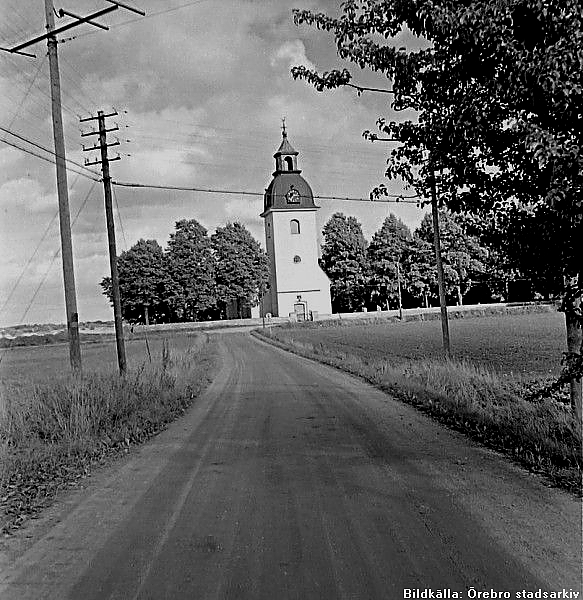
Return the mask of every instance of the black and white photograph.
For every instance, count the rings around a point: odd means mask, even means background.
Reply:
[[[578,0],[0,0],[0,599],[5,600],[236,600],[583,599],[583,4]]]

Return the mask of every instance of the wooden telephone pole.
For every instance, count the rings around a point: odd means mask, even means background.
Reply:
[[[48,33],[47,41],[51,87],[51,97],[56,169],[60,224],[61,247],[67,326],[69,338],[69,349],[71,369],[75,372],[79,372],[82,367],[79,332],[79,323],[77,307],[70,219],[66,162],[65,161],[65,145],[62,118],[60,79],[57,48],[57,39],[53,32],[55,30],[53,0],[45,0],[46,25]]]
[[[93,20],[120,8],[145,16],[145,12],[115,0],[106,0],[110,5],[87,16],[79,16],[63,9],[59,10],[58,17],[73,17],[74,21],[55,28],[55,12],[53,0],[45,0],[46,33],[9,49],[1,48],[3,51],[35,58],[35,55],[21,50],[46,39],[48,48],[51,89],[51,98],[58,199],[59,205],[60,227],[65,299],[69,345],[70,362],[73,372],[79,373],[82,367],[81,358],[75,282],[68,193],[65,147],[62,118],[60,79],[57,48],[58,42],[56,35],[85,23],[108,31],[108,27]]]
[[[438,280],[438,288],[441,314],[441,318],[443,345],[444,354],[446,358],[451,358],[450,340],[445,287],[445,281],[443,267],[439,226],[439,217],[435,173],[432,171],[431,180],[431,199],[435,255]]]
[[[112,202],[111,180],[108,162],[120,160],[119,154],[116,158],[108,159],[108,147],[119,145],[119,141],[109,144],[107,142],[107,133],[119,130],[118,125],[110,129],[106,128],[106,118],[117,116],[117,112],[106,114],[102,111],[98,111],[98,116],[80,119],[81,123],[94,120],[98,121],[99,130],[82,134],[83,137],[99,135],[99,145],[88,148],[83,147],[84,151],[100,150],[101,160],[91,162],[85,161],[86,166],[101,164],[103,178],[105,205],[106,222],[108,238],[110,270],[111,274],[112,294],[118,363],[120,374],[124,375],[126,371],[126,359],[122,317],[118,270],[117,265],[117,255]]]

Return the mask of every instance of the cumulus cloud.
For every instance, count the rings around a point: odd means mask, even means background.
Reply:
[[[28,178],[22,177],[17,179],[13,179],[0,186],[0,204],[4,207],[11,205],[25,209],[26,212],[33,213],[44,211],[48,209],[56,210],[58,206],[58,202],[55,194],[47,194],[38,181]]]
[[[271,60],[272,67],[284,66],[287,67],[288,71],[294,66],[304,66],[309,69],[314,69],[315,67],[313,63],[306,57],[306,49],[303,41],[299,39],[295,39],[284,43],[277,49]]]

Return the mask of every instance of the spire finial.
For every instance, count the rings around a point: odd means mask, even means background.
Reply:
[[[285,139],[287,137],[286,126],[286,122],[285,124],[286,119],[285,115],[282,119],[282,135]]]

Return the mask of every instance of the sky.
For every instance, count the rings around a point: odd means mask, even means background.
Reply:
[[[384,182],[393,194],[407,193],[400,182],[384,179],[387,145],[363,140],[362,131],[374,130],[377,117],[404,118],[391,112],[388,94],[365,93],[360,96],[348,88],[320,93],[290,75],[291,66],[304,65],[324,70],[349,66],[338,59],[332,36],[307,26],[295,27],[291,8],[306,8],[337,15],[339,0],[130,0],[148,13],[145,18],[121,9],[100,18],[110,31],[84,25],[62,34],[59,55],[67,158],[79,164],[99,158],[96,152],[83,152],[82,145],[92,146],[96,137],[80,137],[96,124],[79,121],[100,111],[119,113],[107,123],[121,130],[108,134],[110,143],[119,138],[120,146],[110,149],[110,156],[122,158],[110,164],[113,181],[168,186],[263,192],[270,182],[274,168],[273,154],[281,143],[281,118],[285,117],[289,140],[299,153],[298,165],[316,195],[367,198],[372,188]],[[10,134],[14,133],[52,151],[53,141],[46,41],[27,49],[37,54],[37,59],[0,52],[0,206],[2,211],[0,251],[0,327],[24,323],[65,323],[55,165],[7,144],[5,140],[50,159],[52,155]],[[218,226],[241,221],[264,246],[261,196],[132,188],[113,186],[118,254],[141,239],[156,239],[164,247],[179,219],[196,219],[212,233]],[[102,184],[87,178],[88,171],[69,162],[68,182],[79,321],[112,320],[112,311],[98,284],[109,270]],[[414,230],[425,212],[414,204],[321,200],[317,218],[320,229],[335,211],[358,217],[369,240],[391,211]],[[44,33],[44,0],[2,0],[0,7],[0,47],[9,47]],[[55,0],[55,6],[83,16],[109,5],[105,0]],[[353,82],[371,86],[389,87],[390,82],[374,74],[356,69]],[[58,26],[70,20],[66,17],[55,19]]]

